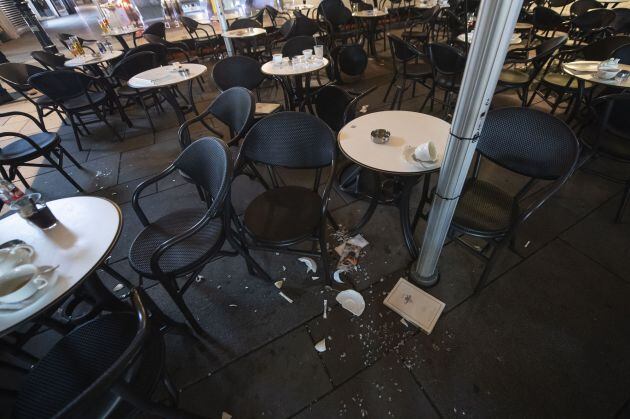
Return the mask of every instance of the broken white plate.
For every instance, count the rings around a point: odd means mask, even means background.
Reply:
[[[333,279],[338,283],[344,283],[344,281],[340,279],[340,273],[345,271],[342,270],[336,270],[333,275]]]
[[[284,280],[280,280],[275,282],[274,283],[274,284],[276,288],[281,289],[284,283]]]
[[[317,265],[313,259],[308,257],[301,257],[297,260],[305,264],[307,268],[307,274],[310,272],[316,273],[317,269]]]
[[[365,302],[361,294],[354,290],[344,290],[337,295],[336,299],[341,305],[345,309],[349,311],[356,316],[360,316],[363,312],[365,308]]]
[[[326,340],[325,338],[316,343],[316,345],[314,346],[317,351],[321,353],[326,351]]]

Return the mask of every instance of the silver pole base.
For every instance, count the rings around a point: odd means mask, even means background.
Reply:
[[[440,278],[439,270],[437,270],[431,275],[427,277],[420,275],[420,273],[414,270],[410,270],[410,278],[413,282],[422,287],[426,288],[431,287],[437,284]]]

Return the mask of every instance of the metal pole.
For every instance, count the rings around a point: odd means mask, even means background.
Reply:
[[[228,31],[228,25],[224,13],[223,0],[215,0],[215,5],[218,17],[221,27],[221,32],[224,33]],[[226,37],[222,37],[225,43],[228,56],[234,56],[234,51],[231,39]]]
[[[56,47],[35,16],[28,4],[26,0],[14,0],[15,5],[28,26],[35,36],[41,45],[44,51],[56,54],[58,51]]]
[[[442,165],[436,191],[418,260],[414,264],[410,277],[421,286],[432,286],[440,279],[437,267],[438,260],[476,147],[476,139],[483,125],[507,52],[509,44],[522,4],[522,0],[482,0],[474,33],[451,126],[451,133]]]

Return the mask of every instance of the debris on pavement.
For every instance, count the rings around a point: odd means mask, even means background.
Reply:
[[[120,283],[118,284],[113,288],[113,292],[116,292],[122,290],[124,287],[124,285]]]
[[[354,290],[345,290],[336,295],[336,299],[341,305],[342,307],[350,312],[356,316],[361,316],[365,308],[365,301],[360,293]]]
[[[323,312],[323,319],[327,319],[327,309],[328,311],[327,303],[327,299],[324,299],[323,302],[323,307],[324,305]]]
[[[293,300],[287,296],[287,295],[282,292],[278,292],[280,293],[278,294],[290,303],[293,303]]]
[[[307,269],[306,274],[311,273],[309,272],[316,273],[317,271],[317,265],[315,261],[312,258],[308,257],[301,257],[297,260],[305,264]]]
[[[326,339],[324,338],[315,344],[315,346],[314,346],[317,351],[321,353],[326,351]]]

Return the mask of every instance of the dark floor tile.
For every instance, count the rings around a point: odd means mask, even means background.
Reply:
[[[561,236],[563,240],[567,241],[570,245],[601,264],[607,269],[630,282],[630,210],[628,211],[624,223],[615,223],[615,217],[621,201],[621,195],[618,195],[575,225]]]
[[[408,342],[406,360],[428,395],[444,416],[501,417],[600,417],[613,415],[628,397],[630,362],[626,356],[630,347],[630,328],[624,320],[630,312],[627,300],[630,295],[630,287],[562,242],[555,241],[480,292],[479,296],[464,303],[441,318],[430,336],[420,334]]]
[[[227,412],[236,418],[282,418],[298,411],[303,407],[330,390],[331,386],[313,347],[307,332],[303,329],[298,329],[238,361],[198,383],[184,390],[181,395],[181,406],[192,412],[210,417],[220,417],[222,412]]]
[[[342,418],[360,418],[364,417],[383,418],[435,418],[439,417],[409,371],[393,356],[387,356],[372,366],[363,371],[296,416],[301,419],[310,418],[316,419],[337,417]]]
[[[158,143],[139,149],[123,153],[121,158],[120,175],[119,182],[125,182],[147,176],[156,175],[170,165],[179,154],[181,150],[178,142],[173,141]]]
[[[117,184],[107,188],[98,190],[93,193],[93,195],[103,197],[111,200],[120,205],[131,201],[134,192],[138,185],[147,179],[149,177],[132,180],[132,181]],[[143,190],[141,196],[146,196],[157,192],[157,188],[154,183]]]
[[[374,363],[385,354],[402,346],[406,338],[416,333],[417,329],[403,325],[400,321],[401,317],[386,307],[382,303],[387,294],[398,280],[398,276],[394,276],[370,288],[360,291],[366,303],[366,309],[361,316],[355,316],[336,303],[334,299],[336,295],[329,296],[328,304],[331,309],[326,320],[320,315],[308,324],[314,342],[318,342],[322,339],[326,339],[327,350],[320,355],[335,385],[340,384],[361,370]]]

